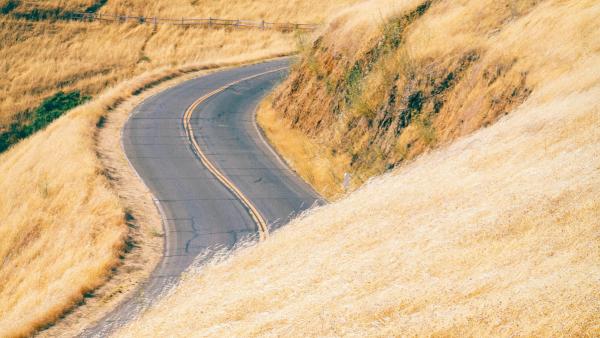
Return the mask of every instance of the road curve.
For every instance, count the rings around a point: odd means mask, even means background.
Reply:
[[[99,322],[83,331],[80,337],[105,337],[135,317],[178,281],[181,274],[195,261],[199,263],[197,256],[208,249],[231,248],[242,239],[259,234],[259,226],[251,208],[255,210],[272,230],[284,224],[294,215],[308,208],[320,200],[317,194],[291,171],[283,163],[265,142],[255,123],[254,113],[259,100],[285,76],[290,59],[281,59],[268,62],[221,71],[182,83],[147,99],[134,110],[123,131],[122,141],[125,153],[135,169],[155,196],[163,217],[166,236],[164,256],[150,278],[132,297],[125,301]]]

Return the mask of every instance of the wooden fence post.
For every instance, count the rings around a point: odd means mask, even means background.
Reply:
[[[183,27],[184,23],[184,19],[182,16],[181,20],[181,24]]]
[[[157,28],[157,18],[156,16],[153,18],[154,26],[155,31]]]
[[[209,28],[212,27],[212,19],[213,18],[209,17]]]

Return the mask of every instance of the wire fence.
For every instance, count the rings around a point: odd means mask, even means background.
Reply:
[[[91,22],[97,21],[104,22],[126,23],[131,22],[141,24],[157,25],[166,24],[182,26],[197,26],[211,28],[225,28],[240,29],[249,28],[265,30],[275,30],[288,32],[291,31],[313,31],[319,27],[315,24],[293,23],[288,23],[260,21],[237,20],[214,18],[168,18],[139,16],[119,15],[113,15],[97,13],[86,13],[71,12],[62,14],[61,19]]]

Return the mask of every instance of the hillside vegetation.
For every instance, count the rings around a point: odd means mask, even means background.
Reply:
[[[372,1],[363,3],[335,18],[326,34],[312,43],[306,43],[304,59],[263,110],[261,121],[265,130],[280,130],[280,136],[270,135],[274,142],[305,178],[329,197],[339,196],[342,178],[345,172],[352,173],[354,188],[370,177],[400,165],[426,151],[491,124],[523,103],[537,86],[570,70],[573,63],[584,55],[593,52],[598,28],[589,15],[594,12],[593,2],[559,2],[528,0],[508,1]],[[296,133],[307,140],[301,145],[284,137],[289,132]]]
[[[149,3],[144,0],[130,0],[122,1],[110,0],[99,12],[110,14],[121,14],[125,13],[148,16],[160,15],[177,18],[182,17],[239,19],[256,20],[262,20],[280,22],[321,23],[329,16],[349,4],[355,3],[360,0],[330,0],[326,1],[306,0],[273,1],[269,0],[248,0],[228,1],[206,0],[159,0]]]
[[[237,19],[279,21],[319,22],[331,12],[357,0],[340,0],[325,2],[307,1],[277,2],[267,1],[222,2],[210,1],[121,1],[117,0],[105,1],[72,0],[64,1],[28,1],[0,0],[0,68],[6,71],[0,82],[0,141],[5,140],[5,146],[0,145],[0,151],[22,138],[18,132],[11,130],[31,122],[31,115],[45,99],[55,95],[58,91],[69,92],[77,91],[86,96],[95,96],[104,88],[151,69],[181,65],[202,61],[208,56],[244,54],[257,50],[270,50],[271,54],[289,54],[296,49],[296,34],[292,32],[285,33],[272,31],[223,29],[205,29],[198,27],[180,27],[173,25],[139,25],[134,22],[119,24],[79,22],[56,20],[73,12],[92,12],[166,17],[170,18],[191,17],[223,17]]]
[[[330,152],[333,162],[340,156],[355,157],[356,168],[368,168],[368,150],[389,143],[402,149],[408,137],[413,145],[397,169],[373,180],[342,199],[310,212],[277,231],[265,242],[248,247],[191,273],[172,294],[121,333],[120,337],[163,336],[596,336],[600,327],[600,273],[598,237],[600,230],[600,39],[600,5],[595,1],[542,1],[538,2],[448,1],[425,3],[417,1],[374,1],[351,8],[333,21],[275,97],[275,127],[286,127],[307,142],[292,148],[313,156],[318,146]],[[395,165],[401,153],[389,152],[381,158],[372,158],[373,173],[382,170],[389,155]],[[391,36],[376,21],[380,11],[388,24],[400,20]],[[374,59],[373,46],[384,46],[401,36],[401,40]],[[282,148],[292,164],[303,158]],[[427,144],[427,126],[431,127],[435,142]],[[343,147],[358,141],[355,154]],[[348,81],[359,87],[354,91],[342,85]],[[366,77],[353,80],[354,68]],[[436,144],[438,148],[416,157]],[[340,110],[330,110],[340,100]]]
[[[160,79],[168,79],[182,74],[178,69],[190,71],[227,64],[231,65],[291,53],[295,48],[295,34],[269,31],[234,31],[164,26],[155,27],[132,24],[108,24],[28,19],[15,20],[11,13],[26,10],[31,3],[19,2],[18,6],[0,17],[0,66],[4,71],[0,84],[0,132],[12,146],[0,155],[0,299],[0,337],[25,336],[51,323],[105,281],[132,245],[128,240],[132,227],[118,194],[111,185],[110,178],[98,157],[96,134],[104,119],[119,103]],[[93,4],[89,1],[46,1],[31,5],[37,8],[59,5],[74,11]],[[161,230],[141,228],[148,233]]]
[[[149,70],[164,67],[172,67],[197,62],[222,55],[228,56],[254,53],[258,54],[281,55],[294,51],[294,35],[277,32],[208,30],[197,28],[186,29],[173,26],[159,26],[156,31],[151,25],[140,26],[132,23],[127,25],[73,22],[21,21],[0,19],[0,36],[3,46],[0,50],[0,67],[7,71],[0,81],[0,132],[7,130],[10,123],[24,124],[27,120],[28,112],[36,109],[44,99],[53,96],[59,91],[69,92],[78,91],[84,95],[95,96],[106,87]]]
[[[45,17],[49,14],[56,14],[72,12],[82,12],[152,17],[156,16],[168,18],[210,18],[253,20],[263,20],[276,22],[321,23],[332,14],[350,4],[358,2],[360,0],[330,0],[326,1],[304,0],[277,1],[263,0],[218,1],[214,0],[156,0],[151,2],[144,0],[40,0],[34,2],[30,1],[10,0],[0,0],[0,9],[5,8],[4,12],[9,12],[20,17]]]
[[[97,11],[108,2],[105,0],[38,0],[34,1],[18,0],[2,0],[0,3],[0,7],[2,14],[12,14],[19,17],[30,18],[43,18],[50,14],[54,14],[68,12],[85,12],[92,13]]]
[[[125,253],[147,243],[132,242],[129,233],[140,226],[135,220],[129,219],[117,193],[110,184],[110,179],[97,156],[96,134],[104,119],[119,103],[143,90],[147,85],[180,75],[177,71],[164,70],[143,75],[106,92],[96,99],[68,113],[44,129],[14,146],[0,156],[0,220],[0,258],[3,263],[0,273],[0,337],[26,336],[37,329],[55,321],[68,309],[82,302],[96,288],[104,283],[115,267],[121,264]],[[244,55],[237,54],[232,58],[221,57],[213,63],[208,58],[204,67],[214,67],[220,62],[234,64],[244,60]],[[160,235],[163,229],[144,227],[142,231],[148,236]]]

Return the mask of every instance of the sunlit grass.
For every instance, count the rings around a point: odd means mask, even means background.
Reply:
[[[472,63],[445,98],[444,111],[429,123],[421,118],[406,128],[397,140],[398,154],[414,151],[416,140],[435,142],[438,148],[407,161],[392,172],[374,179],[353,193],[288,224],[264,242],[232,254],[227,260],[210,264],[192,274],[174,292],[118,336],[354,336],[593,336],[598,335],[600,294],[600,249],[598,242],[600,211],[600,104],[599,5],[594,1],[544,1],[537,4],[532,1],[439,1],[406,33],[403,54],[412,57],[408,62],[391,62],[366,80],[376,92],[387,79],[388,66],[400,69],[398,83],[423,78],[466,60]],[[345,140],[354,147],[367,146],[362,168],[376,167],[382,140],[363,124],[362,129],[344,134],[345,120],[352,112],[327,110],[332,94],[326,87],[327,76],[343,78],[352,67],[354,57],[369,49],[382,31],[372,18],[394,16],[417,5],[416,1],[370,1],[346,12],[333,22],[316,49],[320,58],[306,61],[307,68],[295,67],[295,72],[278,93],[276,111],[267,103],[258,117],[267,134],[293,167],[322,191],[338,185],[346,149],[327,146]],[[423,100],[409,90],[405,103],[417,110]],[[530,93],[511,105],[510,99],[521,95],[523,75]],[[382,95],[366,95],[376,108]],[[491,101],[508,111],[496,116],[499,106],[488,106]],[[478,58],[465,53],[476,47]],[[496,101],[482,100],[496,95]],[[318,167],[315,158],[326,164]]]
[[[195,66],[212,67],[224,64],[237,64],[291,53],[295,50],[294,34],[268,31],[186,29],[173,26],[159,26],[157,30],[149,26],[73,22],[17,21],[4,16],[0,21],[0,69],[4,70],[0,83],[0,130],[4,132],[20,113],[33,109],[60,91],[69,92],[76,91],[93,97],[91,101],[67,113],[45,128],[13,146],[0,156],[0,267],[0,337],[27,335],[55,320],[67,309],[81,301],[83,294],[101,285],[119,260],[127,233],[125,214],[116,192],[112,190],[97,155],[95,136],[101,117],[111,112],[114,105],[161,77],[168,78],[182,74],[177,69],[194,70]],[[73,10],[90,5],[91,1],[69,1],[60,3]],[[159,13],[169,14],[168,8],[178,4],[163,2]],[[57,6],[56,2],[47,1],[36,4],[42,6]],[[286,14],[279,13],[277,18],[285,20]],[[276,6],[271,2],[262,6]]]

